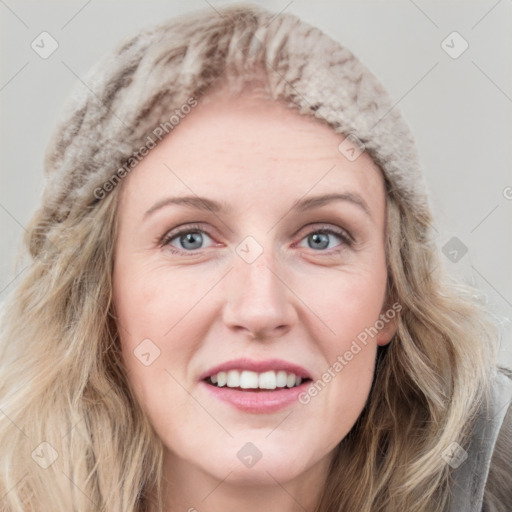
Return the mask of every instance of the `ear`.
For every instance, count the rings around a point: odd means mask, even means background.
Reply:
[[[377,336],[377,345],[384,346],[388,344],[396,333],[398,324],[398,316],[402,308],[401,304],[396,302],[391,305],[386,301],[379,317],[377,324],[380,327]]]

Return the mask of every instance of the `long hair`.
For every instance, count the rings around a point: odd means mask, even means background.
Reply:
[[[1,508],[7,512],[60,511],[162,512],[163,446],[129,388],[127,373],[121,362],[118,330],[112,300],[112,278],[118,202],[122,173],[114,173],[169,115],[169,109],[204,95],[219,78],[229,84],[250,83],[256,68],[265,70],[269,95],[343,133],[351,126],[336,119],[325,105],[298,88],[287,69],[292,49],[287,43],[295,31],[314,35],[314,44],[304,49],[295,49],[294,60],[308,59],[313,51],[325,52],[327,37],[291,15],[272,16],[264,10],[248,5],[225,8],[217,18],[204,11],[147,31],[126,42],[92,71],[94,94],[76,94],[63,115],[47,152],[46,165],[49,181],[42,204],[29,225],[24,241],[30,262],[5,306],[0,336],[0,486]],[[388,346],[379,349],[373,385],[364,410],[347,436],[339,444],[316,512],[340,512],[350,510],[365,512],[438,512],[449,507],[451,470],[442,454],[453,441],[465,447],[474,418],[487,397],[494,372],[498,342],[498,331],[474,290],[452,281],[443,270],[428,207],[411,208],[414,185],[398,190],[386,178],[387,301],[401,303],[397,332]],[[378,165],[386,164],[367,134],[366,148]],[[378,120],[379,114],[370,97],[359,97],[358,104],[365,100]],[[116,177],[105,194],[100,177]],[[387,116],[386,123],[400,123],[395,110]]]
[[[117,193],[113,193],[94,209],[78,217],[70,216],[47,234],[44,240],[38,238],[40,218],[36,215],[27,230],[26,239],[33,261],[5,308],[0,349],[1,373],[0,387],[2,399],[0,423],[0,443],[2,454],[0,490],[3,499],[1,511],[140,510],[149,484],[158,480],[161,461],[161,447],[144,415],[131,395],[120,360],[116,329],[110,310]]]
[[[419,219],[388,191],[387,200],[387,234],[388,302],[398,301],[402,305],[396,334],[388,346],[379,348],[374,379],[367,404],[353,428],[339,446],[318,511],[341,512],[347,510],[370,512],[410,511],[419,512],[446,511],[450,505],[451,467],[443,456],[448,447],[455,442],[462,447],[468,447],[472,424],[483,403],[488,400],[497,352],[497,328],[475,291],[450,279],[442,267],[440,255],[432,233],[432,220],[429,215]]]

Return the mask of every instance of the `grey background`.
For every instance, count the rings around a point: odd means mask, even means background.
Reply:
[[[501,354],[502,360],[512,366],[512,341],[510,320],[512,316],[512,169],[512,0],[482,0],[477,2],[409,0],[378,2],[360,1],[267,0],[254,2],[277,12],[286,10],[317,26],[349,48],[378,76],[402,110],[416,138],[439,231],[438,242],[447,254],[445,262],[450,273],[476,286],[487,296],[490,308],[501,319],[504,335]],[[23,272],[23,265],[15,266],[14,259],[25,226],[39,203],[44,182],[42,168],[44,150],[62,104],[75,82],[80,79],[94,62],[121,39],[148,25],[197,8],[210,8],[215,17],[215,8],[232,2],[208,0],[132,1],[69,0],[64,2],[0,0],[0,229],[0,302],[5,299]],[[43,60],[30,46],[42,31],[48,31],[60,46],[49,58]],[[445,53],[440,43],[456,30],[470,45],[456,60]],[[455,246],[459,260],[455,262],[450,252]],[[453,38],[446,43],[461,48]],[[467,247],[467,253],[461,257],[460,247]]]

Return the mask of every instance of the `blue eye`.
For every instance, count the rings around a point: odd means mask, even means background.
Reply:
[[[340,231],[324,228],[326,229],[318,229],[311,232],[302,239],[306,240],[309,248],[322,251],[325,249],[333,249],[333,247],[328,247],[333,236],[342,242],[336,246],[335,250],[341,250],[343,245],[350,246],[352,242],[347,234],[340,230]]]
[[[187,228],[175,233],[170,233],[163,238],[162,245],[171,247],[171,252],[190,252],[204,248],[202,246],[205,237],[211,239],[209,235],[203,230],[198,227],[188,226]],[[179,246],[174,245],[174,240]],[[173,251],[172,247],[178,249]]]
[[[198,251],[204,248],[205,237],[211,241],[212,239],[208,233],[198,225],[189,225],[179,231],[172,231],[165,235],[160,242],[161,247],[166,247],[173,253],[189,253],[194,254],[194,251]],[[317,252],[338,252],[353,244],[353,239],[347,232],[341,229],[337,229],[322,227],[311,231],[300,240],[307,241],[307,247]],[[340,241],[335,247],[330,246],[331,242],[333,236]]]

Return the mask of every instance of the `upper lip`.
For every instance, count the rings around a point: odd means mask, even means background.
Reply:
[[[237,370],[242,370],[252,371],[260,373],[267,371],[274,370],[274,371],[283,370],[296,375],[304,379],[311,378],[309,372],[305,369],[302,366],[279,359],[269,359],[260,361],[243,358],[225,362],[211,368],[200,375],[200,380],[203,380],[222,371]]]

